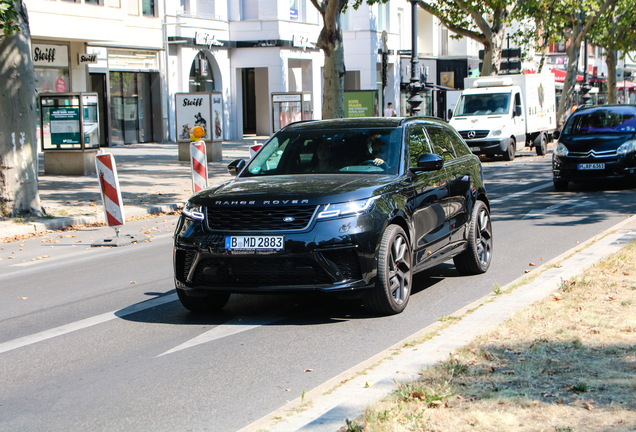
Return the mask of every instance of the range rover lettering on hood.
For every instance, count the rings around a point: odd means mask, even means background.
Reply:
[[[304,199],[302,200],[265,200],[258,203],[260,205],[269,205],[292,204],[308,204],[309,200]],[[229,205],[233,206],[244,205],[257,205],[257,201],[251,201],[215,201],[215,205]]]

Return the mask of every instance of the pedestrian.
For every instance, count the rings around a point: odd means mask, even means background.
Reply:
[[[387,104],[387,108],[385,109],[384,116],[387,117],[394,117],[396,116],[396,112],[394,108],[393,110],[393,106],[392,102],[388,102]]]

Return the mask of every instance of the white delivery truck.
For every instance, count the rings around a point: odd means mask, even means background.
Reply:
[[[547,144],[556,128],[556,107],[554,74],[519,74],[464,79],[465,87],[449,123],[458,131],[475,154],[496,155],[503,155],[506,160],[513,160],[517,150],[521,150],[527,145],[535,147],[537,155],[544,155],[547,151]]]

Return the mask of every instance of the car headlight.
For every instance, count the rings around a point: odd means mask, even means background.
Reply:
[[[617,150],[617,155],[620,156],[625,156],[629,153],[634,152],[636,152],[636,140],[630,140],[621,145]]]
[[[187,202],[182,211],[183,215],[193,220],[204,220],[204,215],[202,206],[198,206],[191,203]]]
[[[503,129],[503,127],[500,127],[500,128],[492,130],[490,134],[493,137],[502,135]]]
[[[566,146],[562,143],[558,143],[558,144],[555,150],[555,154],[558,156],[562,156],[564,157],[568,156],[569,152],[569,151]]]
[[[367,199],[347,202],[344,203],[328,204],[319,212],[317,217],[318,219],[333,218],[350,215],[358,215],[369,212],[372,208],[373,202],[380,197],[378,196]]]

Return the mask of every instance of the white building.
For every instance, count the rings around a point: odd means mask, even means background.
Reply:
[[[100,100],[101,145],[175,141],[178,131],[175,122],[175,93],[221,91],[223,98],[224,139],[241,138],[245,135],[270,135],[286,121],[321,117],[322,106],[324,55],[315,45],[322,27],[322,17],[308,0],[113,0],[25,0],[29,13],[38,92],[97,92]],[[357,11],[351,8],[342,16],[346,68],[345,91],[375,90],[383,108],[390,100],[400,116],[406,114],[410,68],[411,22],[411,3],[392,1],[386,4],[362,5]],[[418,48],[420,78],[427,82],[421,114],[445,116],[445,93],[439,86],[462,89],[464,76],[478,64],[476,43],[468,39],[452,40],[437,19],[418,9]],[[273,96],[281,93],[301,93],[305,102],[301,110],[287,113],[284,104],[273,104]],[[387,34],[386,45],[389,51],[385,86],[382,81],[382,32]]]

